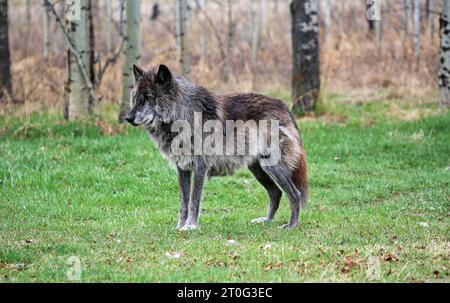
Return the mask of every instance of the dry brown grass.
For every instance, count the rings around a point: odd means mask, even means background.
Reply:
[[[335,91],[347,95],[349,102],[358,102],[377,97],[380,91],[399,98],[427,96],[436,90],[436,77],[438,65],[438,34],[432,39],[427,35],[425,19],[423,23],[422,50],[420,62],[414,62],[412,51],[412,36],[404,43],[402,36],[400,1],[396,1],[390,12],[385,12],[382,49],[378,50],[375,45],[374,38],[368,34],[363,4],[357,6],[356,17],[353,23],[347,10],[345,24],[346,36],[341,39],[334,32],[329,43],[325,43],[323,29],[321,35],[321,63],[323,88],[327,91]],[[227,31],[226,7],[219,1],[210,1],[206,11],[218,30],[223,44],[219,44],[212,29],[203,21],[201,12],[193,11],[189,27],[188,37],[190,45],[191,69],[190,79],[218,92],[254,90],[264,92],[279,90],[286,91],[290,90],[291,60],[291,43],[288,1],[280,1],[278,14],[274,10],[274,4],[270,0],[268,37],[262,40],[258,52],[257,63],[252,67],[251,60],[250,26],[247,2],[234,1],[233,12],[236,28],[231,51],[231,58],[226,81],[224,75],[225,63],[218,50],[226,48]],[[54,25],[52,29],[52,51],[50,59],[46,61],[42,58],[43,40],[43,15],[40,7],[36,2],[30,24],[25,18],[24,4],[14,2],[11,11],[11,47],[13,59],[13,86],[12,101],[25,105],[14,111],[19,115],[29,115],[44,108],[58,111],[62,110],[64,81],[66,77],[65,64],[66,51],[62,37]],[[155,22],[149,21],[150,3],[144,3],[142,30],[143,34],[142,65],[149,67],[163,62],[178,71],[178,55],[176,47],[173,5],[172,1],[161,1],[162,18]],[[103,96],[106,103],[118,103],[121,98],[121,61],[109,69],[98,91]],[[104,9],[101,4],[96,17],[97,52],[100,59],[105,57],[104,17],[100,16]],[[203,56],[199,37],[207,26],[207,58]],[[3,105],[0,109],[0,115],[10,111],[11,106]],[[119,46],[119,37],[114,43]],[[433,15],[437,25],[437,15]]]

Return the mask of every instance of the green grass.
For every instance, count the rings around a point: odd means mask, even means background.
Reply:
[[[443,113],[408,122],[386,115],[393,103],[406,111],[413,109],[405,100],[376,100],[371,102],[351,104],[342,101],[343,97],[332,95],[324,102],[331,116],[345,116],[336,122],[320,119],[300,121],[310,166],[311,196],[309,207],[301,214],[301,228],[291,232],[278,229],[289,218],[289,207],[285,196],[275,222],[268,226],[250,224],[251,219],[265,215],[268,199],[265,192],[248,171],[243,170],[233,177],[214,179],[207,183],[204,194],[200,230],[186,233],[175,230],[178,212],[178,192],[175,172],[160,155],[145,133],[139,129],[119,129],[114,125],[114,136],[103,136],[97,123],[61,123],[61,117],[49,114],[33,116],[27,119],[0,117],[0,282],[67,282],[68,257],[75,256],[80,258],[83,282],[109,281],[164,282],[249,282],[370,281],[367,273],[371,257],[379,257],[382,282],[410,282],[434,280],[448,281],[450,241],[449,226],[450,202],[450,113]],[[180,253],[180,259],[168,257],[166,253]],[[228,240],[236,240],[238,245],[228,246]],[[419,107],[424,110],[434,106],[426,104]]]

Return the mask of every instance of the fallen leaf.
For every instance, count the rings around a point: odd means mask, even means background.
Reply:
[[[347,266],[351,268],[354,267],[358,266],[358,262],[354,260],[351,256],[346,256],[344,262],[345,266]]]
[[[279,263],[274,264],[272,263],[268,263],[265,268],[265,271],[269,271],[281,269],[283,267],[283,263],[277,262]]]
[[[394,253],[389,253],[384,256],[383,255],[383,260],[387,262],[394,262],[398,260],[398,256]]]

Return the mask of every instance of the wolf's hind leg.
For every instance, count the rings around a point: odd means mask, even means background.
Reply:
[[[178,223],[177,228],[180,229],[184,226],[188,217],[188,209],[190,192],[191,182],[191,175],[192,175],[190,171],[184,171],[177,167],[178,177],[179,192],[180,206],[180,211]]]
[[[285,168],[283,164],[279,164],[275,166],[262,166],[262,168],[283,190],[288,196],[291,206],[291,216],[290,220],[288,224],[281,226],[284,228],[289,229],[293,229],[297,227],[299,222],[300,200],[300,194],[291,179],[289,171]]]
[[[249,169],[258,181],[267,191],[270,198],[269,208],[268,209],[267,216],[264,218],[259,218],[251,221],[253,223],[270,223],[274,218],[277,211],[279,207],[280,201],[282,194],[282,192],[276,184],[268,174],[262,169],[260,164],[257,162],[249,166]]]

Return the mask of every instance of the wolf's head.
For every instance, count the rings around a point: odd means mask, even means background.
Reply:
[[[162,122],[166,122],[170,121],[170,112],[175,101],[174,81],[171,71],[164,65],[160,65],[158,71],[145,71],[134,64],[133,71],[135,79],[134,87],[131,93],[131,100],[132,108],[125,120],[134,126],[137,126],[145,124],[150,124],[157,120]]]

